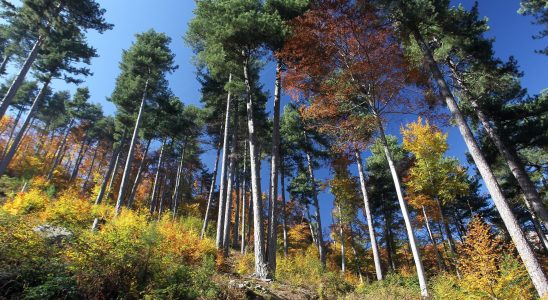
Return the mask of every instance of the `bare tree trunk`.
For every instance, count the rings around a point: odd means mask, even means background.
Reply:
[[[228,157],[229,150],[228,149],[228,137],[230,117],[231,105],[231,92],[229,89],[227,96],[226,110],[225,117],[223,139],[223,147],[221,168],[220,183],[218,206],[217,230],[216,235],[216,245],[217,249],[221,249],[223,240],[223,231],[222,233],[224,222],[225,200],[227,192],[226,189],[226,180],[227,182],[226,173],[226,165]],[[232,75],[230,72],[229,77],[229,85],[232,79]]]
[[[226,195],[225,206],[223,230],[223,239],[222,243],[223,253],[226,256],[228,256],[230,241],[231,220],[232,210],[232,192],[235,175],[236,166],[237,144],[237,136],[236,134],[237,130],[236,126],[237,112],[236,110],[234,121],[234,128],[232,136],[231,149],[229,159],[229,164],[227,174],[227,191]]]
[[[91,176],[92,171],[94,166],[99,146],[100,141],[98,141],[96,147],[95,147],[91,162],[86,176],[82,186],[82,192],[84,192]]]
[[[246,86],[248,126],[250,154],[251,184],[252,190],[251,196],[253,201],[254,229],[254,242],[255,264],[255,275],[259,278],[270,278],[271,276],[266,260],[264,249],[264,240],[261,191],[260,170],[260,157],[256,137],[256,130],[254,114],[252,89],[248,72],[249,64],[249,55],[246,55],[244,49],[244,61],[243,66],[245,86]]]
[[[317,240],[319,252],[320,260],[323,267],[325,268],[326,262],[326,258],[325,247],[323,239],[323,235],[322,228],[320,211],[315,178],[313,170],[312,162],[310,154],[306,151],[306,156],[308,169],[308,173],[309,179],[311,183],[313,191],[313,204],[315,208],[316,219],[317,225]],[[307,139],[306,134],[307,133],[303,133],[305,140]]]
[[[47,180],[51,180],[52,177],[55,170],[57,166],[61,161],[64,155],[63,151],[65,150],[66,142],[71,130],[74,123],[74,118],[73,120],[72,118],[67,127],[66,132],[64,136],[59,149],[59,153],[56,155],[50,170],[47,176]]]
[[[109,165],[103,178],[99,193],[98,194],[95,202],[95,206],[101,204],[105,191],[108,180],[110,176],[114,177],[114,173],[115,167],[116,164],[120,154],[123,142],[123,137],[120,144],[115,151],[113,151],[109,164]],[[93,231],[97,230],[99,222],[99,218],[95,218],[93,223],[92,226],[92,231]]]
[[[15,132],[21,116],[23,112],[23,109],[19,109],[15,119],[14,122],[14,123],[11,129],[3,151],[2,152],[0,160],[1,158],[2,160],[5,156],[7,152],[12,141],[13,135]]]
[[[309,228],[311,235],[312,240],[315,245],[318,246],[318,242],[317,238],[316,231],[312,222],[312,218],[310,214],[309,208],[307,205],[306,209],[306,213],[307,215]]]
[[[384,150],[396,191],[400,207],[405,224],[410,246],[418,276],[422,298],[428,298],[428,293],[426,281],[426,276],[423,267],[415,235],[412,226],[408,210],[407,205],[404,199],[399,177],[393,160],[391,151],[388,147],[388,143],[385,135],[383,126],[380,117],[376,117],[379,129],[381,141],[382,141]]]
[[[527,207],[539,217],[544,227],[548,229],[548,211],[544,205],[542,200],[534,184],[527,173],[524,166],[515,149],[507,144],[502,138],[496,125],[491,123],[487,115],[485,115],[484,111],[476,100],[471,94],[458,72],[454,63],[448,58],[448,64],[452,72],[453,77],[463,90],[482,125],[488,135],[495,145],[499,153],[501,154],[515,179],[523,192],[525,202],[528,202]]]
[[[158,192],[158,183],[160,178],[160,174],[162,165],[166,142],[167,138],[164,138],[162,141],[156,172],[154,181],[152,189],[152,193],[150,203],[150,212],[152,215],[155,211],[155,202],[156,196]]]
[[[344,235],[342,215],[340,204],[337,204],[337,209],[339,216],[339,233],[341,241],[341,272],[344,273],[346,272],[345,250],[344,241]]]
[[[120,163],[122,156],[122,145],[120,145],[120,148],[116,156],[114,168],[107,188],[106,193],[107,200],[108,202],[108,197],[110,197],[114,183],[117,174],[118,166]]]
[[[445,100],[448,107],[451,112],[472,157],[496,206],[507,229],[530,276],[539,296],[542,297],[548,293],[548,281],[543,271],[541,266],[520,227],[518,221],[515,217],[503,194],[501,189],[490,167],[484,157],[453,96],[428,46],[425,42],[420,32],[417,28],[413,28],[413,33],[417,43],[423,52],[426,64],[428,65],[434,78],[438,85],[441,93]]]
[[[424,206],[421,207],[421,209],[423,214],[426,230],[427,228],[428,235],[433,246],[437,261],[439,270],[442,271],[446,271],[446,267],[443,261],[443,259],[439,251],[437,242],[433,235],[430,225],[430,222]]]
[[[278,60],[276,65],[275,84],[274,98],[273,117],[272,145],[271,158],[270,187],[270,205],[268,246],[267,252],[268,254],[268,263],[271,271],[274,274],[276,270],[276,262],[277,230],[278,222],[277,217],[278,179],[280,160],[280,135],[279,131],[280,123],[280,114],[281,82],[281,70],[282,66],[281,61]]]
[[[6,70],[7,65],[10,59],[10,55],[6,55],[3,59],[0,65],[0,75],[4,75]]]
[[[145,149],[143,153],[143,156],[139,165],[136,176],[130,194],[128,198],[127,207],[130,208],[132,207],[136,192],[141,180],[144,166],[148,153],[152,139],[148,139]]]
[[[361,156],[357,148],[354,153],[356,159],[360,181],[361,190],[364,203],[364,210],[367,221],[374,261],[377,278],[377,280],[382,280],[383,276],[380,256],[376,239],[376,235],[373,223],[373,218],[371,213],[370,204],[369,198],[367,192],[365,178]]]
[[[15,155],[16,151],[19,146],[28,126],[30,125],[30,121],[33,117],[38,106],[45,93],[50,82],[48,78],[44,83],[43,87],[35,98],[31,107],[18,133],[10,147],[3,158],[0,164],[0,177],[4,174],[11,161]]]
[[[241,227],[242,225],[241,234],[241,248],[240,250],[243,255],[245,253],[246,245],[246,217],[247,195],[247,153],[248,145],[247,140],[244,143],[244,151],[243,155],[244,155],[243,169],[242,198],[242,216]]]
[[[146,100],[147,91],[149,83],[149,80],[147,79],[143,90],[143,94],[139,110],[135,124],[133,134],[128,152],[120,186],[118,193],[118,196],[115,208],[115,216],[118,216],[121,211],[124,200],[126,189],[127,184],[130,176],[134,153],[141,123]]]
[[[69,181],[70,182],[74,181],[78,175],[79,171],[79,168],[84,156],[88,149],[91,142],[91,139],[87,139],[85,134],[84,136],[82,144],[79,152],[71,175]]]
[[[182,175],[184,159],[186,147],[185,148],[185,143],[183,143],[182,154],[181,152],[180,162],[177,171],[176,181],[172,200],[173,206],[173,219],[175,219],[179,202],[180,188],[182,179]]]
[[[286,205],[285,177],[283,165],[283,162],[280,158],[280,173],[281,185],[282,207],[282,219],[283,241],[284,257],[287,257],[288,253],[288,233],[287,226]]]
[[[218,146],[217,147],[216,157],[213,174],[212,176],[212,180],[208,197],[207,205],[205,214],[204,221],[200,237],[203,239],[206,233],[212,202],[213,196],[215,189],[217,173],[218,168],[218,164],[220,156],[221,143],[219,142]]]
[[[236,187],[235,189],[236,193],[234,214],[235,216],[234,220],[232,243],[232,247],[236,250],[238,245],[239,239],[239,231],[240,209],[240,178],[240,173],[236,171]]]
[[[44,40],[44,36],[39,36],[28,55],[19,72],[16,76],[5,95],[0,106],[0,119],[2,119],[20,87],[24,80],[29,70],[33,64],[38,54],[38,52]]]

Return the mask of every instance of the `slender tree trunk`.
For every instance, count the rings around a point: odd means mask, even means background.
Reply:
[[[251,84],[248,72],[249,64],[249,56],[245,54],[245,49],[244,52],[244,60],[243,67],[247,98],[248,131],[249,135],[250,160],[252,196],[253,205],[254,237],[255,269],[255,275],[259,278],[269,278],[271,275],[266,260],[264,249],[264,240],[261,191],[260,170],[260,157],[257,144],[255,120],[254,116],[253,99]]]
[[[226,175],[227,170],[226,169],[228,157],[229,150],[228,149],[228,137],[230,117],[231,105],[231,92],[229,89],[227,96],[226,108],[225,117],[223,139],[223,147],[221,168],[220,183],[218,206],[217,230],[216,235],[216,246],[218,250],[222,248],[223,235],[223,231],[222,233],[224,222],[225,200],[227,192],[226,187],[227,180]],[[229,84],[231,83],[232,75],[233,74],[229,74]]]
[[[283,164],[283,162],[280,158],[280,173],[281,185],[282,207],[282,219],[283,241],[283,245],[284,257],[287,257],[288,253],[288,248],[289,244],[288,239],[287,220],[286,211],[285,179]]]
[[[396,191],[400,207],[405,224],[410,246],[418,276],[422,298],[428,298],[428,293],[426,281],[426,276],[423,267],[418,246],[411,222],[408,210],[407,205],[404,199],[399,177],[393,160],[391,151],[388,147],[388,143],[385,135],[383,126],[380,117],[376,116],[379,129],[380,136],[388,163]]]
[[[34,115],[37,108],[38,108],[39,104],[45,93],[50,82],[50,79],[47,79],[44,83],[43,87],[35,98],[31,107],[18,133],[13,142],[0,163],[0,177],[4,174],[8,167],[16,152],[16,150],[19,146],[29,124]]]
[[[234,183],[236,166],[237,144],[237,127],[236,129],[237,116],[238,114],[236,109],[234,121],[234,128],[232,136],[231,148],[231,152],[229,158],[229,164],[227,174],[228,179],[227,184],[227,190],[225,204],[224,220],[223,229],[223,239],[222,243],[223,249],[223,254],[228,257],[230,242],[231,219],[232,211],[232,191]]]
[[[306,213],[307,215],[309,228],[311,235],[312,240],[315,245],[318,246],[318,242],[317,238],[316,231],[312,222],[312,217],[311,217],[309,209],[310,209],[308,205],[306,208]]]
[[[115,167],[116,164],[120,154],[123,142],[123,137],[121,141],[121,142],[117,149],[113,151],[108,167],[104,176],[102,182],[100,189],[95,202],[95,206],[101,204],[104,195],[108,180],[110,176],[114,177],[114,173]],[[99,218],[95,218],[93,223],[92,226],[92,231],[93,231],[97,230],[99,222]]]
[[[217,147],[216,158],[212,178],[207,204],[205,215],[202,229],[200,237],[203,239],[206,233],[207,227],[209,221],[209,217],[213,199],[213,195],[215,190],[216,180],[218,167],[218,163],[220,158],[221,143],[219,142]]]
[[[71,182],[75,180],[78,175],[79,171],[79,168],[84,156],[88,149],[91,142],[91,139],[87,139],[85,134],[83,140],[83,141],[74,166],[69,182]]]
[[[433,246],[436,257],[436,262],[437,260],[439,270],[442,271],[446,271],[446,267],[443,261],[443,259],[439,251],[437,242],[433,235],[430,225],[430,222],[424,206],[421,207],[421,209],[423,214],[426,230],[427,228],[428,235]]]
[[[167,172],[164,172],[163,175],[163,183],[161,189],[161,194],[159,198],[160,199],[159,204],[158,216],[158,220],[160,220],[164,211],[164,204],[166,193],[166,192],[169,188]]]
[[[148,78],[143,89],[143,94],[137,118],[135,123],[133,135],[130,144],[121,182],[118,194],[118,196],[115,208],[115,216],[118,216],[120,214],[124,200],[126,189],[127,184],[130,176],[134,153],[141,123],[146,100],[147,91],[149,83]]]
[[[534,184],[527,173],[524,166],[515,149],[507,144],[502,138],[496,125],[491,123],[488,117],[468,89],[459,74],[453,62],[448,58],[448,64],[452,72],[453,77],[463,90],[482,125],[488,135],[495,145],[499,153],[501,154],[515,179],[523,192],[525,202],[528,202],[527,207],[531,210],[539,217],[544,227],[548,229],[548,211],[544,205],[542,200]]]
[[[247,153],[248,145],[247,140],[244,143],[244,151],[243,155],[244,155],[243,169],[242,198],[242,219],[241,223],[242,227],[241,232],[241,254],[245,254],[246,244],[246,217],[247,195]]]
[[[110,196],[111,195],[114,183],[114,182],[116,178],[118,167],[120,163],[122,156],[122,145],[120,145],[120,148],[116,156],[114,168],[111,176],[109,182],[106,194],[107,200],[108,202],[108,199]]]
[[[311,183],[313,191],[313,204],[315,208],[316,219],[317,225],[317,240],[319,252],[320,260],[323,267],[325,268],[326,262],[326,258],[325,247],[323,239],[322,225],[321,220],[320,210],[318,198],[315,178],[313,170],[312,162],[310,154],[306,151],[306,155],[309,179]],[[304,133],[304,137],[306,141],[306,133]]]
[[[186,147],[184,142],[183,145],[180,161],[177,172],[177,179],[175,185],[174,194],[172,199],[173,207],[173,218],[175,219],[177,211],[179,201],[178,201],[180,193],[180,189],[182,178],[183,165]]]
[[[364,210],[367,221],[374,261],[377,278],[377,280],[382,280],[383,276],[380,256],[376,239],[376,235],[373,223],[373,218],[371,213],[370,204],[369,198],[367,192],[365,178],[361,156],[357,148],[354,153],[356,159],[360,181],[361,190],[364,203]]]
[[[133,204],[137,189],[140,183],[142,176],[144,166],[148,153],[152,139],[148,139],[145,149],[143,153],[143,156],[139,165],[133,185],[128,198],[127,207],[131,209],[131,208]]]
[[[155,210],[155,202],[156,196],[158,192],[158,184],[160,177],[161,168],[163,160],[164,152],[167,137],[166,139],[165,137],[162,141],[156,172],[154,181],[152,189],[152,193],[150,203],[151,203],[150,208],[150,213],[153,214]]]
[[[11,129],[3,151],[2,152],[0,160],[1,158],[2,160],[5,156],[7,152],[12,141],[13,135],[15,132],[21,116],[23,112],[23,109],[19,109],[15,119],[14,122],[14,123]]]
[[[518,222],[505,198],[499,185],[490,167],[484,157],[483,154],[461,112],[456,101],[451,92],[428,46],[425,42],[420,32],[417,28],[413,28],[413,33],[416,41],[424,55],[426,64],[429,66],[432,74],[439,87],[441,93],[444,98],[463,137],[470,153],[498,210],[505,225],[531,278],[534,285],[539,296],[542,297],[548,293],[548,281],[543,271],[541,266],[520,227]]]
[[[67,139],[69,135],[75,120],[73,119],[72,118],[67,127],[67,129],[64,136],[59,149],[59,153],[60,154],[56,155],[50,170],[47,176],[47,180],[51,180],[53,176],[53,174],[59,163],[61,162],[64,155],[64,151],[66,146]]]
[[[457,254],[456,251],[453,236],[452,236],[448,221],[447,220],[444,215],[443,207],[438,197],[435,197],[438,209],[440,212],[441,221],[443,225],[444,230],[447,237],[452,263],[456,263],[453,260],[455,259]]]
[[[10,59],[10,55],[6,55],[3,59],[0,65],[0,75],[4,75],[7,67],[7,65]]]
[[[357,272],[359,277],[360,283],[364,284],[363,283],[363,277],[361,267],[358,261],[358,257],[357,252],[355,246],[354,237],[351,224],[350,225],[350,240],[351,248],[353,253],[354,259],[355,262],[356,260],[356,264]]]
[[[5,95],[0,106],[0,119],[2,119],[20,87],[24,80],[29,70],[33,64],[38,54],[38,52],[44,40],[44,36],[39,36],[28,55],[19,72],[16,76]]]
[[[274,274],[276,270],[276,260],[277,232],[278,222],[277,217],[278,179],[280,160],[280,135],[279,131],[280,123],[280,114],[281,82],[281,73],[282,63],[278,60],[276,65],[275,84],[273,114],[273,123],[271,161],[270,184],[270,203],[269,228],[268,247],[267,251],[268,255],[268,263],[271,271]]]
[[[544,250],[544,252],[548,252],[548,240],[542,229],[542,227],[534,211],[531,209],[529,201],[526,200],[524,201],[529,211],[531,216],[531,220],[539,238],[539,239],[541,246]]]
[[[239,239],[239,234],[240,206],[240,188],[241,178],[239,172],[236,172],[236,193],[234,215],[235,215],[234,222],[233,232],[232,243],[232,247],[236,250],[238,245]]]
[[[82,192],[84,192],[91,176],[92,172],[95,162],[96,159],[100,141],[98,141],[96,147],[95,147],[91,162],[86,176],[82,186]]]
[[[341,272],[344,273],[346,272],[345,250],[344,239],[344,234],[343,225],[342,214],[340,206],[340,204],[337,204],[337,209],[339,216],[339,233],[341,241]]]

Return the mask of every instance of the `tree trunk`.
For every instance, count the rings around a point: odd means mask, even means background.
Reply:
[[[314,226],[312,222],[312,217],[311,217],[309,209],[310,209],[308,205],[307,205],[306,209],[306,213],[307,215],[309,228],[312,240],[315,245],[318,246],[318,244],[316,232],[314,228]]]
[[[352,251],[354,256],[354,260],[356,261],[358,261],[358,257],[357,252],[355,246],[354,237],[351,224],[350,225],[350,242]],[[363,277],[360,264],[357,262],[356,263],[356,267],[360,282],[361,283],[363,284]]]
[[[159,182],[162,163],[163,162],[164,150],[167,138],[164,138],[162,141],[156,172],[154,181],[152,189],[152,193],[150,203],[150,212],[152,215],[155,211],[155,202],[156,196],[158,192],[158,182]]]
[[[38,54],[38,52],[44,40],[44,36],[39,36],[28,55],[19,72],[16,76],[5,95],[0,106],[0,119],[2,119],[16,94],[24,80],[29,70],[33,64]]]
[[[375,267],[377,278],[377,280],[382,280],[383,276],[380,256],[376,239],[376,235],[373,223],[373,220],[370,207],[370,203],[367,192],[365,178],[361,156],[357,148],[354,153],[356,159],[360,181],[361,190],[364,203],[364,210],[367,222],[373,255]]]
[[[539,296],[542,297],[548,293],[548,281],[537,258],[527,241],[519,224],[505,198],[499,185],[490,167],[484,157],[453,96],[429,48],[418,29],[414,28],[413,33],[416,41],[424,54],[425,60],[430,69],[433,76],[439,87],[441,93],[445,100],[448,107],[451,112],[471,155],[498,210],[505,225],[530,276]]]
[[[395,255],[392,244],[392,238],[391,225],[390,227],[391,221],[391,217],[388,212],[386,206],[384,199],[384,195],[382,193],[381,195],[381,199],[384,222],[384,229],[385,241],[387,250],[387,254],[389,265],[390,270],[393,272],[396,270],[396,266],[394,258]]]
[[[339,216],[339,233],[341,241],[341,272],[344,273],[346,272],[345,250],[344,243],[344,234],[343,225],[342,214],[340,206],[340,204],[337,204],[337,208]]]
[[[173,219],[175,219],[177,211],[179,199],[180,189],[182,178],[183,165],[186,147],[184,142],[183,145],[180,161],[177,172],[177,181],[176,179],[174,194],[172,199],[173,205]]]
[[[120,154],[123,142],[123,138],[122,137],[121,143],[117,148],[112,154],[107,170],[103,178],[101,186],[95,202],[95,206],[101,204],[104,195],[108,180],[111,175],[114,176],[115,165],[116,165]],[[98,228],[99,218],[95,218],[93,223],[92,226],[92,231],[94,231]]]
[[[241,234],[241,248],[240,250],[241,254],[245,254],[246,244],[246,217],[247,195],[247,153],[248,145],[247,140],[244,143],[244,150],[243,154],[244,156],[243,169],[242,198],[242,216],[241,227],[242,225]]]
[[[264,238],[262,208],[260,172],[260,158],[255,131],[256,129],[254,116],[253,99],[251,84],[248,72],[249,64],[249,55],[246,54],[244,49],[244,61],[243,66],[245,86],[246,86],[248,127],[250,155],[251,182],[252,192],[251,194],[253,203],[254,239],[255,269],[255,275],[259,278],[269,278],[271,275],[266,260],[264,250]]]
[[[98,140],[96,147],[95,147],[91,162],[86,176],[82,186],[82,192],[84,192],[88,183],[92,173],[93,167],[95,163],[96,158],[99,147],[100,140],[99,142]]]
[[[273,107],[272,142],[271,160],[270,185],[270,203],[269,228],[268,247],[267,251],[268,255],[268,263],[271,271],[275,274],[276,266],[277,227],[278,225],[277,215],[278,187],[278,179],[280,159],[280,135],[279,131],[280,123],[280,114],[281,82],[281,73],[282,63],[278,59],[276,66],[275,80],[274,103]]]
[[[67,140],[75,120],[73,119],[72,118],[67,127],[66,132],[64,136],[59,149],[59,153],[56,155],[50,170],[47,176],[47,180],[51,180],[53,176],[53,174],[58,164],[61,162],[64,155],[64,152]]]
[[[43,87],[35,98],[31,107],[18,133],[6,154],[3,158],[0,164],[0,177],[4,174],[8,167],[16,152],[16,150],[19,146],[29,124],[34,115],[36,110],[44,95],[51,80],[47,79],[44,83]]]
[[[128,198],[127,207],[131,209],[131,208],[133,204],[136,192],[141,180],[144,166],[152,139],[148,139],[145,149],[143,153],[143,156],[139,165],[133,185]]]
[[[200,237],[203,239],[206,233],[212,202],[215,189],[217,173],[218,168],[218,164],[220,157],[221,144],[219,141],[217,148],[216,157],[213,174],[212,176],[212,180],[208,197],[207,205],[205,214],[204,221]]]
[[[499,153],[501,154],[515,179],[523,192],[525,202],[529,202],[527,205],[530,211],[535,213],[540,219],[544,227],[548,229],[548,211],[544,205],[542,200],[534,184],[527,173],[524,166],[515,149],[507,144],[502,138],[496,125],[490,122],[488,117],[475,99],[471,94],[457,71],[454,63],[449,58],[448,63],[452,72],[453,77],[463,90],[482,125],[488,135],[495,145]]]
[[[451,260],[450,258],[452,265],[453,263],[456,268],[456,263],[455,258],[456,260],[457,255],[453,238],[447,219],[445,218],[442,204],[438,197],[435,197],[438,209],[440,213],[441,221],[443,225],[445,233],[447,237],[450,252]],[[458,269],[457,272],[458,274]],[[459,276],[460,278],[460,273]]]
[[[6,55],[3,59],[0,65],[0,75],[4,75],[6,70],[7,65],[10,59],[10,55]]]
[[[283,164],[283,162],[280,158],[280,173],[281,185],[282,207],[282,219],[283,241],[283,245],[284,257],[287,257],[288,253],[288,236],[287,223],[286,210],[285,179]]]
[[[235,215],[234,222],[232,242],[232,247],[236,250],[238,245],[239,239],[239,228],[240,222],[239,224],[240,216],[240,186],[241,180],[240,173],[236,171],[236,189],[236,193],[234,215]]]
[[[326,260],[325,245],[324,245],[322,228],[320,210],[318,198],[315,178],[313,170],[311,156],[307,151],[306,155],[309,179],[311,183],[313,191],[313,204],[315,208],[316,219],[317,225],[317,240],[319,252],[320,260],[323,267],[325,268],[326,264]],[[302,133],[304,134],[305,141],[307,140],[306,133]]]
[[[7,152],[12,141],[13,135],[15,132],[21,116],[23,112],[23,109],[19,109],[19,110],[14,121],[13,127],[11,128],[9,136],[1,155],[1,157],[0,159],[3,159],[5,156]]]
[[[222,233],[224,223],[225,199],[227,191],[226,190],[226,180],[227,182],[226,173],[226,165],[228,157],[228,137],[230,117],[231,105],[231,93],[230,88],[227,95],[226,109],[225,116],[223,139],[223,147],[221,168],[219,196],[218,201],[218,216],[217,223],[216,242],[216,246],[218,250],[222,248],[223,235],[223,231]],[[231,83],[232,75],[230,72],[229,77],[229,84]]]
[[[404,199],[399,177],[393,160],[391,151],[388,147],[388,143],[385,135],[383,126],[380,117],[376,115],[380,136],[388,163],[396,191],[400,207],[405,224],[410,246],[418,276],[422,298],[428,298],[428,293],[426,281],[426,276],[423,267],[415,235],[412,226],[408,210],[407,205]]]
[[[236,134],[237,130],[236,126],[237,116],[237,109],[236,111],[234,121],[234,128],[232,136],[231,149],[229,159],[229,164],[227,172],[227,188],[225,204],[224,220],[223,229],[223,238],[222,243],[223,253],[225,257],[229,255],[228,254],[230,243],[231,218],[232,212],[232,192],[235,175],[236,166],[237,144],[237,136]]]
[[[83,141],[79,152],[70,178],[69,181],[70,182],[74,181],[78,175],[79,171],[79,168],[84,156],[88,149],[91,142],[91,139],[87,139],[85,134],[83,140]]]
[[[443,259],[439,251],[437,242],[433,235],[430,225],[430,222],[424,206],[421,207],[421,209],[423,214],[426,230],[427,228],[428,235],[433,246],[436,257],[436,262],[437,260],[439,270],[442,271],[446,271],[446,267],[443,261]]]
[[[107,200],[108,202],[108,197],[110,197],[116,176],[118,168],[118,166],[121,160],[122,156],[122,145],[121,143],[120,148],[116,156],[114,168],[109,182],[106,194]]]
[[[149,79],[147,79],[143,90],[143,94],[139,110],[135,124],[133,133],[128,152],[120,186],[119,190],[116,204],[115,209],[115,216],[118,216],[120,214],[124,200],[125,192],[128,181],[130,176],[134,153],[141,123],[146,100],[147,91],[149,83]]]

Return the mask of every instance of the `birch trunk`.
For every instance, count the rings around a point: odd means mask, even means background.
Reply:
[[[388,147],[388,143],[385,135],[383,126],[380,117],[376,116],[377,124],[379,128],[380,137],[383,144],[384,151],[388,162],[389,167],[396,191],[400,207],[405,224],[410,246],[414,261],[421,291],[421,296],[424,298],[428,298],[428,293],[426,281],[426,276],[423,267],[415,235],[412,226],[408,210],[407,205],[404,199],[399,177],[393,160],[391,151]]]
[[[461,112],[456,101],[451,92],[429,48],[418,29],[414,27],[413,32],[416,41],[423,53],[426,63],[429,67],[433,76],[439,87],[441,93],[444,98],[449,109],[450,110],[471,155],[498,210],[505,225],[530,276],[539,296],[542,297],[548,294],[548,281],[544,272],[532,249],[528,243],[522,230],[507,201],[504,196],[500,187],[490,167],[484,157],[483,154]]]
[[[6,171],[11,161],[15,155],[16,151],[20,144],[25,132],[30,123],[30,121],[33,117],[38,106],[45,93],[50,82],[49,78],[44,83],[43,87],[35,98],[31,107],[18,133],[6,154],[0,163],[0,176],[2,176]]]
[[[375,268],[376,272],[377,280],[382,280],[383,276],[380,256],[376,239],[376,235],[374,227],[373,220],[370,207],[370,202],[367,191],[363,166],[361,156],[357,148],[354,153],[356,159],[360,181],[361,190],[364,203],[364,210],[367,221],[369,234],[371,242],[371,246],[373,254]]]
[[[343,227],[342,214],[340,206],[340,204],[337,204],[337,208],[339,216],[339,233],[341,241],[341,272],[344,273],[346,272],[345,250],[344,243],[344,232]]]
[[[127,207],[131,209],[135,196],[136,192],[141,180],[145,161],[148,154],[148,153],[152,139],[148,139],[145,149],[143,153],[143,156],[139,165],[136,176],[130,194],[128,198]]]
[[[216,180],[218,168],[218,164],[220,157],[220,156],[221,145],[219,141],[217,148],[215,163],[212,178],[212,180],[208,197],[207,205],[204,219],[203,226],[201,232],[200,238],[203,239],[206,233],[207,228],[209,220],[209,218],[211,207],[213,196],[215,190]]]
[[[115,216],[119,215],[121,211],[123,203],[127,185],[129,180],[133,159],[135,149],[141,123],[146,100],[147,91],[149,83],[148,78],[143,89],[143,94],[139,110],[135,124],[133,134],[128,152],[120,186],[118,193],[117,201],[115,207]]]
[[[223,147],[221,168],[220,181],[220,185],[218,201],[218,213],[217,224],[216,241],[216,245],[217,249],[222,249],[223,233],[224,217],[226,190],[226,164],[228,156],[228,135],[230,118],[231,102],[231,92],[229,89],[227,96],[226,108],[225,117],[223,139]],[[232,75],[233,74],[229,74],[229,84],[231,83]]]
[[[34,44],[18,74],[16,76],[5,95],[0,106],[0,119],[2,119],[20,87],[24,80],[29,70],[33,64],[38,54],[38,52],[44,40],[44,36],[40,36]]]
[[[255,267],[255,276],[263,279],[271,276],[266,260],[264,250],[264,240],[262,208],[260,172],[260,158],[255,131],[254,106],[250,80],[248,72],[249,64],[249,55],[246,54],[244,49],[244,58],[243,66],[245,86],[246,86],[248,127],[250,155],[251,182],[252,192],[251,194],[253,203],[254,241]]]

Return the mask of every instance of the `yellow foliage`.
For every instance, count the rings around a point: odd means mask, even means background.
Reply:
[[[72,227],[74,226],[87,227],[93,220],[94,216],[92,213],[92,205],[88,200],[84,198],[73,188],[69,188],[61,193],[55,201],[52,201],[51,205],[47,206],[43,216],[44,220],[49,223]]]
[[[13,215],[17,215],[35,213],[41,212],[45,209],[49,202],[47,194],[42,190],[38,188],[33,188],[26,192],[17,194],[14,199],[6,202],[3,207],[3,210]]]

